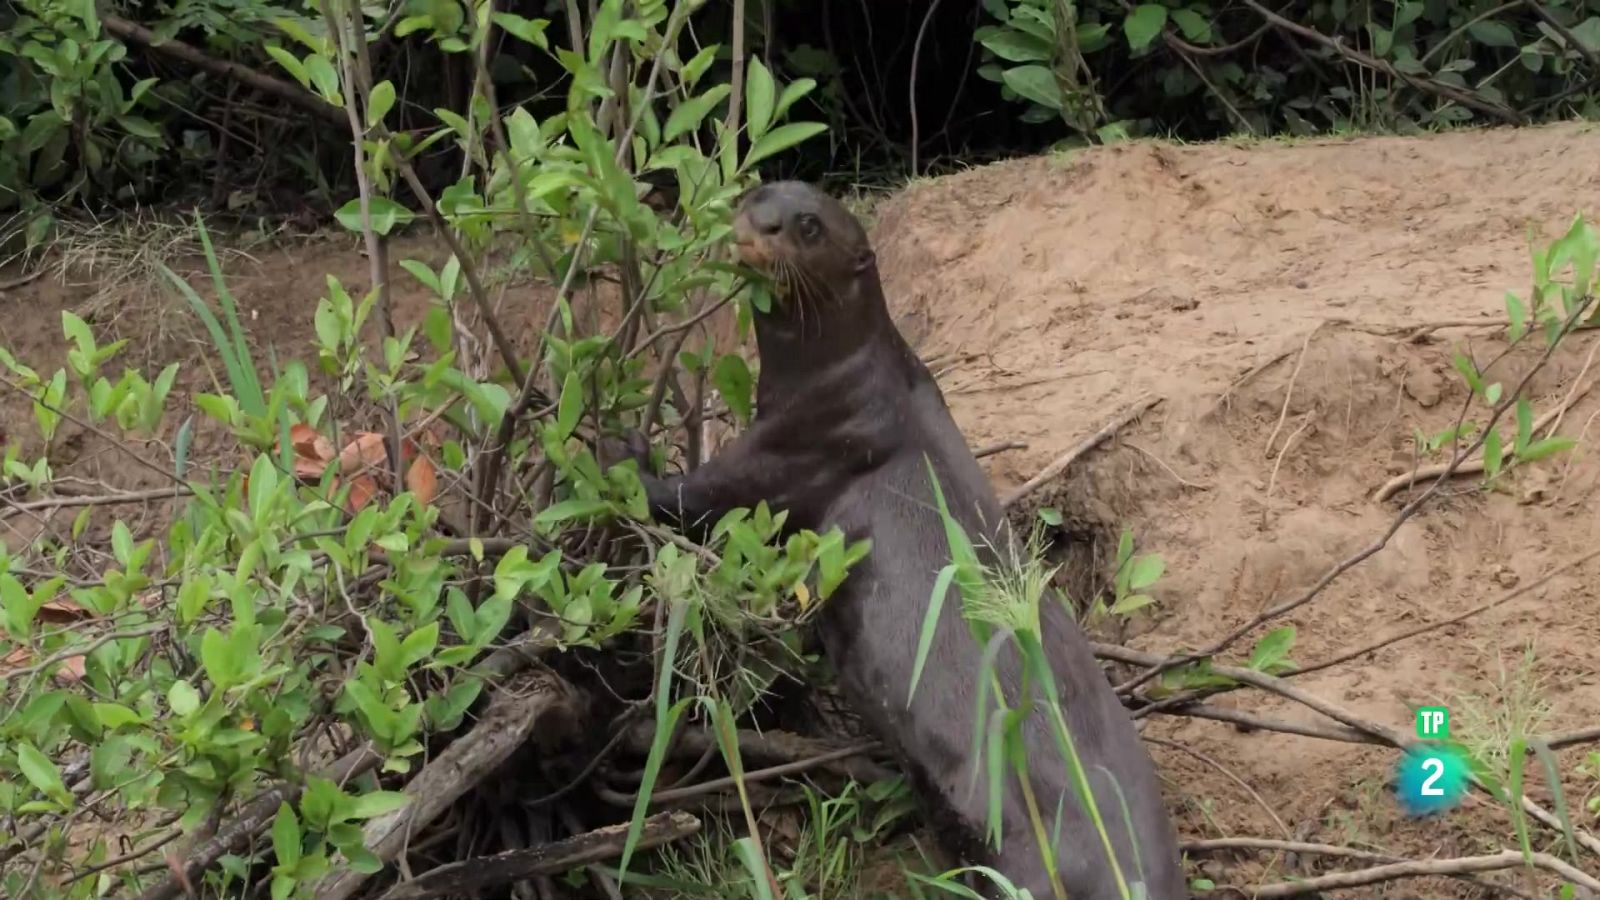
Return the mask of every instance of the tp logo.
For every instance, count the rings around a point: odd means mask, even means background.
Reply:
[[[1449,713],[1446,707],[1421,707],[1416,710],[1416,734],[1424,743],[1413,746],[1401,757],[1397,775],[1397,798],[1409,816],[1424,816],[1447,811],[1460,803],[1468,787],[1468,763],[1455,749],[1434,742],[1449,738]]]

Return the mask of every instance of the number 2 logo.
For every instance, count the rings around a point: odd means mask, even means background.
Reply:
[[[1436,757],[1428,757],[1422,761],[1422,769],[1431,773],[1422,783],[1419,790],[1420,796],[1444,796],[1444,791],[1434,785],[1444,775],[1445,767],[1443,761]]]

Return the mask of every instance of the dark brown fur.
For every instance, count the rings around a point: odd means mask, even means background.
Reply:
[[[982,652],[963,621],[956,592],[946,600],[917,692],[908,707],[907,696],[922,621],[938,571],[951,559],[926,468],[931,461],[951,511],[991,565],[1016,546],[994,492],[951,417],[937,384],[890,320],[867,235],[853,216],[829,196],[803,183],[781,182],[756,188],[743,200],[734,231],[744,260],[771,273],[779,290],[772,310],[755,318],[761,362],[755,418],[750,428],[715,458],[686,476],[644,479],[653,513],[688,527],[709,525],[729,509],[765,501],[774,509],[787,509],[790,528],[842,527],[851,539],[871,538],[872,550],[822,610],[821,637],[848,699],[873,731],[898,752],[950,850],[973,862],[989,864],[1041,900],[1053,896],[1015,774],[1007,778],[1001,851],[984,843],[987,783],[973,776],[972,723]],[[1185,897],[1175,840],[1152,763],[1075,622],[1053,598],[1044,599],[1042,638],[1057,679],[1065,715],[1127,881],[1143,881],[1151,900]],[[1119,896],[1100,840],[1075,794],[1041,715],[1033,715],[1025,731],[1029,775],[1048,834],[1063,796],[1057,862],[1069,897],[1099,899]],[[1019,700],[1019,661],[1008,645],[998,660],[999,680],[1014,706]]]

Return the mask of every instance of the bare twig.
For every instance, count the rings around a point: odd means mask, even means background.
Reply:
[[[839,748],[813,757],[745,773],[741,779],[746,785],[811,770],[848,757],[860,755],[879,749],[877,742],[864,742],[855,745]],[[689,786],[655,791],[650,794],[650,804],[655,805],[678,802],[736,786],[740,780],[731,775]]]
[[[1452,468],[1450,463],[1440,463],[1414,469],[1390,479],[1377,490],[1373,496],[1374,502],[1382,502],[1419,482],[1444,475],[1461,476],[1482,473],[1486,467],[1482,457],[1465,461]],[[1548,411],[1534,422],[1531,432],[1536,434],[1553,425],[1573,405],[1589,393],[1596,383],[1592,380],[1580,387],[1576,385],[1556,408]],[[1508,463],[1515,465],[1514,457]],[[1596,342],[1595,347],[1600,347],[1600,342]]]
[[[101,11],[99,19],[109,33],[122,40],[142,46],[182,61],[204,71],[240,82],[263,93],[285,101],[333,125],[345,125],[345,114],[318,96],[292,83],[278,79],[237,63],[219,60],[188,44],[174,39],[163,39],[149,29],[113,14]]]
[[[1076,460],[1106,440],[1142,414],[1162,401],[1163,397],[1153,396],[1139,400],[1125,410],[1109,423],[1056,459],[1039,473],[1003,498],[1002,505],[1008,508],[1028,496],[1044,484],[1059,476]]]
[[[1280,415],[1263,448],[1263,456],[1272,457],[1274,444],[1286,421],[1297,382],[1307,356],[1311,342],[1326,322],[1319,322],[1305,336],[1287,386],[1284,400],[1280,409]]]
[[[15,513],[39,510],[51,510],[92,506],[104,506],[141,503],[192,495],[192,490],[187,487],[170,487],[146,490],[118,492],[107,494],[64,497],[56,496],[34,501],[11,503],[6,510],[0,510],[0,519],[6,518]]]
[[[923,17],[913,45],[908,91],[908,106],[911,119],[910,149],[911,159],[910,173],[913,178],[919,175],[920,126],[917,105],[917,95],[918,75],[922,46],[928,27],[942,0],[932,0]]]
[[[439,896],[475,894],[483,889],[546,874],[553,874],[619,857],[623,852],[629,827],[626,822],[535,847],[508,851],[490,856],[468,859],[435,868],[414,879],[400,883],[383,895],[382,900],[422,900]],[[643,823],[636,849],[645,850],[693,835],[701,829],[699,820],[684,811],[672,811],[649,817]]]
[[[41,267],[32,272],[0,283],[0,293],[5,293],[22,287],[42,277],[46,270],[42,265]]]
[[[988,445],[973,451],[974,457],[980,459],[992,455],[1011,450],[1026,449],[1029,445],[1022,441],[1008,440]]]
[[[1149,708],[1152,712],[1168,716],[1205,719],[1233,724],[1246,731],[1256,730],[1274,733],[1295,735],[1343,743],[1367,744],[1383,746],[1384,741],[1349,727],[1306,724],[1270,719],[1246,712],[1197,702],[1189,702],[1180,705],[1159,709]]]
[[[1241,837],[1183,841],[1179,849],[1186,853],[1200,853],[1236,849],[1263,850],[1273,852],[1298,853],[1386,862],[1398,860],[1397,856],[1343,846],[1287,840]]]
[[[1395,80],[1513,124],[1525,124],[1526,116],[1504,106],[1486,101],[1475,94],[1432,79],[1406,74],[1387,62],[1346,46],[1343,42],[1283,17],[1261,5],[1257,0],[1244,0],[1245,4],[1278,29],[1321,45],[1352,62],[1383,73]]]
[[[1252,888],[1247,894],[1255,898],[1285,898],[1374,884],[1406,878],[1422,877],[1453,876],[1517,868],[1527,865],[1553,873],[1565,880],[1594,891],[1600,891],[1600,880],[1549,854],[1539,853],[1524,854],[1519,851],[1506,850],[1492,855],[1433,860],[1414,860],[1381,865],[1359,871],[1334,873],[1290,882]]]

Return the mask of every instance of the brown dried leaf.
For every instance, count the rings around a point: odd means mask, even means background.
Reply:
[[[383,435],[376,433],[367,432],[360,434],[339,453],[340,471],[349,474],[367,471],[386,461],[386,452]]]
[[[422,504],[431,504],[437,495],[437,473],[434,465],[427,455],[418,455],[411,463],[406,472],[405,483],[407,490],[411,491]]]
[[[371,502],[378,492],[378,484],[375,478],[369,474],[361,474],[351,481],[346,504],[346,511],[353,514],[358,512]]]

